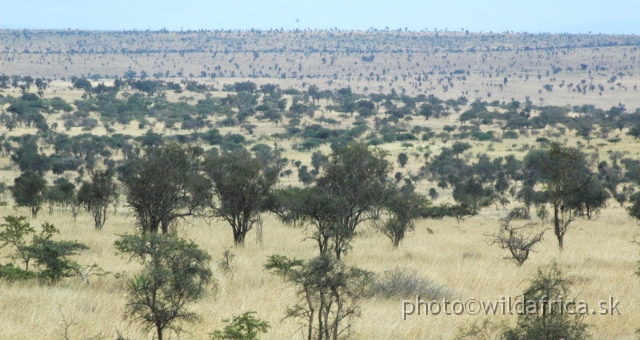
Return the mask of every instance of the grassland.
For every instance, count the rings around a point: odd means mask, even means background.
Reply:
[[[503,33],[363,31],[197,31],[175,32],[128,31],[122,32],[78,31],[26,31],[4,30],[0,32],[0,66],[5,74],[61,79],[70,77],[105,78],[122,77],[128,72],[163,78],[208,80],[220,88],[225,84],[249,78],[258,83],[265,82],[278,84],[283,88],[305,89],[313,83],[322,89],[336,89],[349,86],[357,93],[389,93],[393,90],[406,95],[431,94],[446,100],[464,95],[471,99],[509,101],[513,98],[523,103],[528,96],[536,105],[571,105],[594,104],[605,109],[623,102],[631,112],[640,106],[637,93],[640,77],[637,70],[639,38],[632,35],[591,35]],[[582,93],[575,88],[580,84],[595,86]],[[545,90],[544,85],[553,85],[553,91]]]
[[[399,42],[412,41],[410,31],[394,42],[392,34],[375,33],[379,40],[368,42],[348,53],[342,44],[358,40],[340,32],[338,40],[317,40],[333,42],[334,52],[308,52],[308,46],[293,47],[305,37],[291,33],[247,40],[234,31],[209,42],[219,53],[198,50],[204,43],[194,43],[192,52],[179,53],[189,49],[189,42],[207,39],[207,34],[167,34],[172,38],[164,42],[144,34],[109,36],[105,33],[87,33],[80,47],[78,31],[53,39],[45,33],[22,34],[13,30],[0,35],[3,73],[57,78],[44,93],[45,97],[59,96],[71,102],[84,94],[61,79],[73,76],[122,76],[126,70],[169,73],[167,80],[191,79],[218,87],[249,78],[259,84],[271,83],[302,90],[315,83],[322,89],[351,86],[358,93],[388,92],[392,89],[409,94],[434,94],[442,99],[456,98],[465,93],[471,98],[505,101],[530,97],[534,104],[565,105],[593,104],[604,109],[622,103],[631,111],[639,107],[638,84],[635,37],[600,37],[603,45],[588,45],[599,37],[574,36],[575,47],[563,47],[564,36],[491,35],[491,47],[488,52],[473,51],[486,36],[477,34],[471,42],[464,40],[464,34],[449,33],[464,42],[436,50],[434,34],[424,34],[429,45],[421,51],[390,52]],[[640,310],[637,294],[640,281],[634,274],[638,267],[638,245],[633,242],[640,233],[637,223],[611,198],[605,209],[591,220],[579,218],[571,224],[561,253],[550,229],[532,257],[521,268],[504,259],[506,252],[489,243],[487,235],[497,231],[500,219],[519,203],[512,203],[505,208],[485,207],[480,214],[457,223],[455,219],[420,220],[398,249],[393,249],[387,238],[365,225],[345,259],[347,263],[379,274],[400,268],[415,271],[417,276],[442,287],[450,299],[500,300],[504,296],[519,296],[538,267],[555,260],[574,283],[572,295],[593,305],[612,296],[619,301],[620,315],[584,317],[596,339],[634,339]],[[140,268],[115,254],[113,244],[119,235],[134,231],[135,219],[123,204],[108,219],[103,231],[94,231],[91,216],[83,211],[74,222],[70,213],[56,209],[52,214],[42,212],[30,222],[35,226],[47,221],[61,229],[60,239],[74,239],[91,247],[75,259],[84,266],[95,263],[110,274],[100,277],[70,278],[54,286],[0,281],[0,339],[62,339],[67,329],[69,339],[115,338],[117,330],[130,339],[145,338],[138,327],[123,320],[126,290],[121,274],[131,274]],[[250,232],[245,248],[234,248],[230,227],[221,221],[187,220],[179,225],[179,235],[193,240],[214,257],[212,267],[219,289],[193,306],[203,321],[186,327],[184,338],[205,339],[210,332],[223,326],[222,320],[252,310],[272,326],[264,339],[303,339],[301,326],[283,316],[287,306],[295,303],[294,288],[263,269],[268,255],[279,254],[305,259],[316,255],[315,244],[305,238],[305,229],[284,225],[268,214],[264,217],[263,242],[257,242],[255,231]],[[387,299],[372,298],[361,301],[361,317],[354,322],[355,339],[451,339],[459,327],[485,318],[481,315],[402,316],[402,301],[415,299],[415,295]],[[412,148],[397,142],[382,145],[393,162],[401,151],[411,155],[407,168],[393,170],[416,174],[425,162],[424,151],[436,154],[448,143],[436,139],[413,142]],[[275,144],[285,149],[283,156],[309,164],[310,154],[291,147],[300,140],[274,140],[271,134],[284,131],[284,126],[250,118],[256,129],[249,142]],[[539,135],[531,134],[500,142],[471,141],[473,154],[485,153],[492,158],[514,154],[521,159]],[[617,133],[622,140],[615,144],[596,137],[584,151],[597,154],[597,159],[606,160],[610,151],[618,151],[636,160],[639,156],[638,141],[625,134],[626,130]],[[408,124],[429,127],[439,133],[445,125],[458,125],[459,112],[439,119],[416,118]],[[10,184],[20,172],[7,156],[0,158],[0,180]],[[605,91],[578,93],[567,88],[569,83],[578,84],[584,79],[587,84],[604,84]],[[134,124],[114,124],[115,131],[138,137],[147,131]],[[565,136],[550,138],[570,146],[585,147],[584,141],[568,130]],[[231,273],[225,274],[217,264],[226,248],[234,254]],[[4,125],[0,130],[6,137],[37,133],[35,128],[20,127],[9,131]],[[0,208],[0,215],[28,215],[27,209],[13,208],[10,199],[10,204]],[[331,111],[322,112],[323,116],[339,120],[343,128],[355,120]],[[151,50],[176,49],[176,52],[120,53],[123,48],[134,50],[142,45]],[[151,124],[151,130],[168,136],[179,133],[160,124]],[[382,45],[373,62],[363,62],[361,57],[375,50],[376,42]],[[515,324],[515,315],[491,316],[491,320]],[[417,190],[425,194],[435,183],[424,180],[417,183]],[[299,185],[295,174],[282,178],[280,185]],[[450,190],[442,190],[437,202],[453,202]],[[221,133],[246,133],[239,127],[220,127]],[[415,82],[416,75],[434,70],[428,81]],[[51,114],[46,121],[62,125],[61,114]],[[187,92],[179,95],[201,100],[205,94]],[[3,96],[19,96],[16,88],[0,91]],[[72,128],[65,132],[72,136],[84,133],[81,128]],[[253,41],[256,46],[233,46],[238,41]],[[101,125],[90,132],[99,135],[108,133]],[[195,77],[203,71],[220,75],[203,78]],[[537,40],[538,49],[514,48],[520,44],[533,46]],[[551,93],[541,88],[547,83],[556,85]],[[469,74],[452,75],[456,69],[470,70]],[[441,86],[447,77],[453,85],[446,90]],[[177,94],[166,92],[170,101],[179,101]],[[502,90],[497,86],[506,77],[510,78]],[[309,117],[303,118],[302,126],[314,123]],[[589,64],[586,70],[578,70],[581,63]],[[554,75],[552,66],[563,68]],[[0,252],[5,257],[10,250],[4,248]],[[499,43],[512,49],[499,50]],[[328,154],[326,144],[319,149]],[[614,74],[618,80],[608,84]],[[618,46],[603,44],[618,41]],[[101,79],[93,83],[113,81]]]

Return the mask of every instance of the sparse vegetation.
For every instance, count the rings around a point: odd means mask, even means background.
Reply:
[[[64,334],[85,338],[129,334],[131,338],[162,337],[169,329],[188,332],[195,338],[288,338],[299,335],[316,338],[452,338],[457,327],[465,324],[467,333],[537,339],[545,323],[565,337],[628,337],[637,327],[638,308],[627,304],[622,317],[572,319],[556,316],[507,316],[473,324],[466,318],[426,318],[397,325],[396,301],[420,295],[425,299],[471,296],[486,299],[513,293],[524,278],[537,276],[537,282],[572,279],[575,288],[594,303],[612,292],[624,298],[634,297],[636,287],[621,279],[635,271],[636,248],[628,240],[638,232],[640,161],[636,152],[640,110],[631,60],[637,57],[639,41],[633,36],[496,33],[308,30],[163,32],[7,31],[0,32],[4,45],[0,83],[0,205],[7,216],[0,232],[0,282],[3,338],[51,336],[46,332],[59,327],[60,304],[74,309],[73,319],[63,317]],[[114,256],[112,243],[119,237],[117,249],[140,260],[128,264]],[[216,263],[223,277],[210,273],[208,253],[222,255]],[[564,275],[547,268],[536,274],[535,267],[556,260]],[[270,257],[268,267],[285,279],[272,278],[263,266],[265,254],[284,254]],[[558,244],[542,238],[542,229],[553,228]],[[492,235],[500,248],[483,244],[484,235]],[[519,269],[500,260],[506,250]],[[122,314],[133,320],[122,333]],[[173,318],[157,312],[173,306]],[[214,296],[214,275],[222,293]],[[541,229],[529,229],[533,216]],[[9,208],[29,217],[12,217]],[[155,291],[158,304],[147,303]],[[247,235],[256,235],[256,243],[247,242]]]

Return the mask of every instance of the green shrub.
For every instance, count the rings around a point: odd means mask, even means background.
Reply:
[[[227,319],[222,321],[229,324],[225,326],[222,331],[217,330],[212,333],[212,339],[222,339],[245,340],[258,340],[258,333],[266,333],[270,327],[268,323],[252,316],[257,313],[252,311],[243,313],[241,316],[234,316],[232,320]]]
[[[16,281],[32,279],[36,276],[33,272],[27,271],[15,266],[13,263],[11,263],[4,265],[0,264],[0,279],[4,279],[8,281]]]

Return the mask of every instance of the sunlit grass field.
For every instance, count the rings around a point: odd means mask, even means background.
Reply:
[[[618,315],[584,317],[596,339],[633,339],[640,313],[637,296],[640,280],[633,274],[638,267],[639,247],[632,242],[639,233],[638,226],[618,204],[611,204],[592,220],[576,219],[565,236],[565,250],[560,254],[552,230],[547,231],[545,238],[522,268],[504,259],[507,252],[489,244],[488,235],[498,230],[498,218],[505,216],[506,211],[487,208],[478,215],[456,224],[455,219],[421,220],[397,250],[393,249],[388,239],[370,228],[362,228],[345,260],[348,264],[378,273],[400,268],[414,270],[418,276],[441,286],[451,300],[472,298],[489,301],[520,295],[537,268],[556,260],[568,278],[573,279],[572,297],[594,304],[611,296],[620,302]],[[0,317],[0,339],[62,339],[66,328],[70,339],[115,338],[116,331],[132,339],[147,337],[136,324],[131,324],[123,319],[126,297],[125,281],[117,276],[134,274],[140,267],[116,254],[113,245],[118,235],[134,232],[134,218],[123,208],[109,217],[103,231],[94,231],[90,215],[84,213],[74,222],[68,212],[41,213],[31,221],[34,226],[48,220],[61,230],[60,239],[72,239],[86,244],[91,248],[75,258],[82,265],[97,264],[110,274],[102,277],[92,276],[85,282],[79,278],[70,278],[57,285],[0,282]],[[185,327],[189,334],[182,337],[198,339],[208,338],[207,334],[224,326],[223,320],[247,311],[255,311],[272,326],[264,339],[303,338],[301,326],[291,319],[284,319],[286,307],[295,303],[295,289],[263,268],[268,255],[277,254],[303,259],[314,257],[317,251],[304,229],[283,225],[270,215],[264,221],[262,242],[258,243],[255,230],[249,233],[244,249],[233,247],[230,227],[222,222],[208,223],[202,220],[190,220],[177,227],[180,236],[193,240],[213,256],[212,268],[218,283],[217,290],[191,307],[203,320]],[[484,319],[483,315],[408,315],[406,321],[402,318],[402,300],[415,300],[415,296],[388,299],[372,298],[361,301],[361,317],[355,320],[353,337],[359,339],[417,338],[430,339],[448,339],[454,336],[458,327]],[[223,272],[218,264],[226,248],[234,254],[230,273]],[[515,316],[489,316],[491,320],[515,323]],[[5,208],[1,215],[16,214],[26,215],[27,211]]]
[[[640,287],[640,279],[634,275],[640,259],[640,246],[633,242],[640,233],[637,223],[611,198],[606,208],[591,220],[578,218],[571,225],[565,237],[565,250],[560,254],[552,230],[547,230],[543,241],[522,267],[504,259],[508,253],[492,243],[487,235],[497,232],[499,220],[518,204],[513,201],[505,210],[492,205],[483,209],[479,215],[458,222],[452,218],[437,220],[419,220],[414,231],[395,250],[386,237],[367,225],[362,226],[344,262],[378,274],[397,269],[413,270],[421,278],[441,287],[449,299],[463,301],[470,298],[486,301],[500,300],[504,296],[519,296],[540,267],[556,261],[567,277],[573,280],[572,296],[595,306],[599,300],[608,300],[610,296],[619,301],[620,315],[584,317],[595,339],[636,339],[635,332],[639,327],[640,305],[636,293]],[[115,253],[114,243],[120,235],[135,232],[135,217],[121,203],[116,212],[111,209],[104,230],[94,231],[92,217],[83,211],[74,222],[70,213],[56,209],[51,215],[44,208],[30,224],[37,226],[46,221],[54,224],[62,233],[56,238],[81,242],[90,247],[74,259],[82,265],[98,264],[108,275],[66,279],[57,285],[0,282],[0,339],[112,339],[121,334],[129,339],[150,338],[138,325],[125,320],[126,290],[125,277],[136,273],[140,267]],[[224,327],[224,320],[248,311],[256,311],[258,318],[268,321],[271,327],[264,339],[303,339],[303,326],[290,319],[284,319],[286,307],[296,303],[295,288],[263,268],[268,256],[278,254],[307,260],[317,255],[316,243],[305,238],[311,234],[304,228],[284,225],[268,213],[263,219],[262,239],[260,243],[255,229],[250,232],[244,248],[234,248],[230,227],[223,222],[194,219],[183,220],[176,229],[179,235],[195,242],[214,258],[211,264],[218,288],[191,308],[202,317],[201,322],[183,325],[186,331],[180,338],[207,339],[212,331]],[[415,300],[415,293],[407,296],[387,299],[374,297],[360,301],[361,317],[354,320],[353,339],[451,339],[459,327],[484,320],[484,315],[410,315],[403,321],[402,309],[404,300]],[[382,145],[389,153],[387,159],[395,163],[394,173],[417,174],[425,163],[424,152],[436,155],[453,141],[414,141],[408,146],[398,142]],[[575,137],[572,130],[561,136],[551,137],[556,131],[548,130],[549,139],[582,149],[587,155],[597,153],[598,160],[608,160],[608,151],[620,151],[635,159],[638,154],[638,142],[621,131],[612,131],[611,136],[620,135],[622,140],[614,145],[596,137],[589,142]],[[479,153],[486,153],[491,158],[513,154],[520,158],[531,148],[540,146],[535,141],[539,135],[523,135],[518,139],[499,142],[471,142],[470,161]],[[309,164],[310,154],[293,150],[292,145],[300,140],[273,140],[268,135],[283,131],[283,127],[251,118],[250,123],[257,125],[255,135],[246,137],[252,142],[284,147],[283,157]],[[456,115],[439,119],[415,118],[409,125],[429,126],[439,133],[443,126],[458,124]],[[0,179],[9,185],[20,173],[7,157],[0,159]],[[49,97],[58,95],[69,101],[80,98],[82,92],[57,85],[46,91]],[[133,123],[126,126],[114,125],[116,132],[138,136],[147,132]],[[218,264],[227,248],[234,254],[230,272],[225,272]],[[9,198],[9,206],[0,208],[0,216],[29,214],[25,208],[14,209]],[[296,168],[289,163],[293,175],[281,178],[280,186],[298,185]],[[341,118],[334,112],[317,112],[329,118],[340,119],[342,129],[351,126],[353,118]],[[425,194],[437,184],[423,180],[416,184],[418,192]],[[10,133],[3,127],[1,132],[10,136],[35,133],[35,129],[18,128]],[[409,154],[409,164],[401,169],[395,162],[400,151]],[[441,196],[433,203],[452,202],[451,190],[439,190]],[[516,316],[492,316],[488,319],[515,324]],[[152,130],[167,135],[178,133],[157,123]],[[223,127],[221,133],[245,133],[238,127]],[[79,127],[64,132],[72,135],[84,133]],[[100,125],[90,133],[103,134],[107,131]],[[47,117],[50,123],[59,120],[58,113]],[[0,249],[1,256],[9,256],[10,248]],[[327,155],[331,150],[325,145],[319,149]],[[301,124],[313,124],[312,120],[305,117]],[[547,221],[544,228],[552,228]]]

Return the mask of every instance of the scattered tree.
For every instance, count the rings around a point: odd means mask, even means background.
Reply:
[[[545,267],[539,268],[535,277],[530,281],[530,285],[523,293],[524,299],[523,303],[525,312],[518,316],[517,325],[504,333],[504,339],[561,339],[574,340],[591,338],[588,329],[588,325],[583,322],[584,313],[569,313],[563,309],[567,307],[566,301],[570,299],[570,289],[572,282],[565,277],[555,261]],[[581,308],[576,303],[575,308]],[[536,308],[529,307],[534,305]]]
[[[406,153],[400,153],[398,156],[397,160],[400,167],[404,168],[407,163],[409,158]]]
[[[200,214],[210,202],[210,191],[211,185],[208,179],[201,174],[202,149],[189,146],[185,147],[175,144],[168,144],[155,148],[148,149],[146,156],[131,159],[122,170],[123,181],[127,189],[126,203],[132,208],[140,226],[144,232],[156,233],[160,230],[166,234],[169,230],[169,226],[178,219]]]
[[[147,331],[154,329],[158,340],[162,340],[165,330],[169,329],[177,333],[181,332],[180,322],[191,322],[199,319],[198,315],[188,310],[187,305],[203,297],[207,292],[210,286],[215,284],[209,264],[211,259],[209,255],[195,244],[172,235],[153,233],[145,233],[133,235],[123,235],[115,244],[117,251],[124,256],[128,256],[130,260],[138,260],[144,267],[140,273],[128,279],[127,284],[128,293],[126,311],[126,317],[140,322]]]
[[[343,200],[335,218],[337,219],[336,232],[332,237],[333,249],[337,260],[348,249],[350,242],[356,234],[356,228],[362,223],[374,217],[376,209],[382,207],[394,190],[388,178],[392,168],[390,163],[384,159],[387,154],[379,149],[370,149],[364,144],[354,143],[334,149],[324,170],[324,175],[316,180],[316,185],[324,190],[327,195],[334,197],[334,201]]]
[[[357,302],[362,298],[366,284],[371,278],[370,273],[354,267],[348,267],[330,254],[323,254],[308,261],[296,260],[291,260],[286,257],[278,255],[270,256],[265,268],[273,271],[295,286],[298,302],[292,307],[287,308],[286,317],[300,320],[306,331],[307,340],[316,339],[325,340],[347,338],[349,337],[354,318],[359,316],[360,310]]]
[[[564,237],[569,225],[573,220],[573,211],[578,208],[578,204],[584,202],[584,198],[576,197],[582,186],[590,176],[590,172],[585,163],[584,156],[578,149],[563,146],[553,142],[548,150],[536,150],[529,153],[525,158],[525,166],[527,177],[526,181],[530,187],[536,183],[542,183],[545,190],[545,196],[553,208],[553,214],[554,232],[557,238],[560,250],[563,249]]]
[[[119,194],[113,176],[113,169],[109,169],[102,171],[94,171],[91,176],[91,182],[85,182],[81,187],[78,194],[78,201],[85,206],[86,210],[92,213],[96,230],[101,230],[106,222],[107,216],[107,210],[109,206],[117,204],[117,199]]]
[[[412,231],[414,227],[413,221],[421,216],[421,211],[427,206],[428,202],[424,196],[412,192],[404,193],[397,192],[390,196],[383,205],[387,217],[373,222],[377,229],[390,239],[394,248],[397,248],[408,232]]]
[[[503,219],[502,218],[498,234],[490,235],[492,242],[497,244],[503,249],[508,249],[510,253],[510,257],[506,257],[506,259],[514,260],[520,267],[528,258],[530,253],[535,245],[541,241],[545,230],[538,232],[533,228],[537,225],[534,223],[528,223],[519,227],[512,226],[509,219]]]
[[[259,225],[261,212],[267,210],[272,188],[278,181],[280,170],[279,163],[265,165],[248,151],[243,148],[238,150],[219,154],[215,152],[209,154],[205,161],[206,172],[213,184],[213,193],[217,200],[212,208],[214,217],[227,221],[232,228],[235,246],[243,246],[246,235],[255,225]]]
[[[47,182],[42,175],[32,171],[26,171],[14,180],[14,185],[10,189],[16,206],[23,206],[29,208],[32,216],[36,217],[44,201],[47,187]]]

